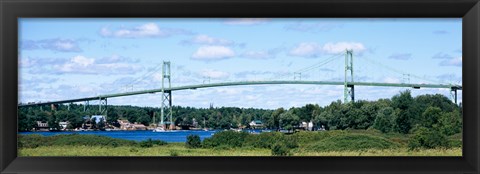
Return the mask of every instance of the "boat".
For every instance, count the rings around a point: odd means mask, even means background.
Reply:
[[[162,127],[157,127],[152,131],[155,132],[166,132],[166,130]]]

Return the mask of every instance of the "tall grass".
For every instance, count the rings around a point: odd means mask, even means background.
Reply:
[[[241,148],[215,149],[200,148],[194,149],[186,148],[184,143],[169,143],[168,145],[162,146],[155,146],[147,148],[132,147],[126,146],[113,147],[109,146],[105,147],[97,146],[46,146],[34,148],[23,148],[19,149],[19,156],[270,156],[271,152],[270,149],[263,149],[257,148],[253,149]]]
[[[271,156],[272,154],[270,149],[255,148],[240,148],[210,149],[204,148],[190,149],[185,147],[183,143],[169,143],[168,145],[162,146],[156,146],[148,148],[144,148],[123,146],[116,147],[86,146],[46,146],[35,148],[23,148],[19,149],[19,156]],[[436,149],[429,149],[410,151],[406,148],[395,148],[393,149],[373,149],[353,151],[333,151],[317,152],[305,151],[301,149],[295,149],[291,151],[291,156],[462,156],[462,148]]]

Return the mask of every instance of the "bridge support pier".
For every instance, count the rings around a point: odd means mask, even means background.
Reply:
[[[84,111],[85,113],[88,109],[89,105],[89,101],[85,101],[84,104]]]
[[[346,50],[345,55],[345,69],[344,88],[344,103],[353,102],[354,100],[354,85],[350,84],[347,83],[352,82],[354,82],[353,73],[353,50]],[[350,73],[350,80],[348,80],[348,77]]]
[[[354,85],[347,85],[347,97],[346,95],[347,99],[351,102],[354,102],[355,100],[355,98]]]
[[[170,129],[174,129],[175,127],[173,122],[172,113],[172,91],[170,90],[165,90],[165,88],[171,89],[171,78],[170,63],[169,61],[165,61],[163,62],[162,71],[162,93],[161,114],[161,118],[160,125],[164,126],[165,124],[164,122],[165,116],[169,118],[170,126],[169,130]]]
[[[451,94],[452,99],[455,104],[457,104],[457,91],[458,89],[454,87],[452,87],[450,92]]]

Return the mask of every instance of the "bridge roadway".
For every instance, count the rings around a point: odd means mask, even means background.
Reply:
[[[193,89],[217,87],[228,86],[255,85],[282,84],[294,84],[317,85],[344,85],[344,82],[326,81],[302,81],[296,80],[298,81],[244,81],[232,82],[214,83],[182,86],[167,88],[163,89],[167,92],[170,91],[186,90]],[[24,104],[17,106],[19,107],[36,106],[52,104],[70,103],[86,101],[99,100],[109,98],[137,95],[162,92],[161,88],[158,89],[144,90],[128,92],[112,94],[103,95],[99,95],[94,97],[90,97],[74,99],[54,101],[43,102],[37,103]],[[347,86],[373,86],[396,87],[409,87],[418,89],[421,88],[446,88],[454,90],[462,90],[462,86],[457,85],[435,84],[418,84],[396,83],[388,83],[366,82],[347,82]]]

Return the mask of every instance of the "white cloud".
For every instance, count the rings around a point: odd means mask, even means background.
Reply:
[[[436,54],[431,58],[436,59],[450,59],[454,58],[454,57],[448,54],[441,52],[440,52]]]
[[[108,27],[103,27],[102,29],[101,27],[100,34],[102,36],[111,36],[112,34],[112,33]]]
[[[28,50],[43,49],[62,52],[82,52],[82,50],[79,46],[79,42],[85,41],[89,41],[90,40],[80,39],[75,40],[71,39],[68,39],[57,38],[53,39],[48,39],[33,41],[35,40],[22,40],[20,43],[20,48],[23,50]]]
[[[445,60],[441,62],[440,63],[441,66],[457,66],[461,67],[462,65],[462,57],[457,57],[452,59],[446,60]]]
[[[35,61],[32,60],[28,58],[25,58],[19,57],[19,67],[22,68],[29,68],[34,66],[35,65]]]
[[[192,59],[199,60],[219,60],[233,57],[235,54],[233,50],[227,47],[223,46],[203,46],[199,48],[198,48],[195,53],[191,56]]]
[[[210,69],[207,69],[203,70],[200,74],[202,75],[200,76],[207,77],[217,79],[226,78],[230,76],[230,74],[226,72],[215,70]]]
[[[95,59],[91,58],[87,58],[83,56],[76,56],[72,58],[71,61],[76,64],[78,64],[82,66],[87,66],[93,64],[95,61]]]
[[[146,24],[130,28],[124,28],[113,31],[111,31],[108,27],[104,27],[100,29],[99,34],[102,36],[107,37],[128,38],[134,38],[155,37],[166,37],[177,34],[186,34],[190,32],[180,29],[174,29],[162,28],[157,25],[158,24],[152,23],[146,23]]]
[[[245,93],[246,92],[253,91],[253,88],[249,87],[240,87],[236,86],[238,87],[232,87],[220,88],[216,88],[215,93],[218,94],[235,95],[240,95]]]
[[[362,52],[366,50],[365,46],[361,43],[353,42],[339,42],[335,43],[328,43],[323,46],[323,51],[324,51],[329,54],[333,54],[345,52],[346,49],[351,49],[355,52]]]
[[[290,50],[289,55],[301,57],[318,57],[325,54],[336,54],[345,52],[346,49],[352,49],[354,52],[354,54],[359,54],[363,53],[366,49],[366,48],[362,43],[354,42],[343,42],[331,43],[327,43],[323,45],[313,42],[304,42],[299,44],[292,49]]]
[[[322,50],[321,51],[321,47],[319,44],[310,42],[305,42],[307,43],[301,43],[291,50],[289,54],[294,56],[307,57],[316,57],[320,55]]]
[[[212,37],[207,35],[201,34],[202,35],[198,35],[188,40],[184,40],[180,43],[185,44],[191,44],[208,45],[221,45],[226,46],[233,45],[234,43],[233,41],[225,39]]]
[[[255,59],[265,59],[274,58],[274,55],[271,53],[267,51],[248,51],[244,52],[241,56],[243,57]]]
[[[234,19],[228,19],[225,23],[225,24],[232,25],[256,25],[264,23],[268,21],[270,19],[262,18],[238,18]]]
[[[70,59],[61,58],[56,59],[48,58],[25,59],[24,63],[25,62],[32,64],[29,68],[29,73],[38,74],[104,74],[108,75],[125,74],[133,74],[143,69],[143,66],[135,63],[130,63],[128,59],[123,59],[115,61],[107,61],[103,60],[104,58],[97,59],[79,55],[71,57]],[[103,61],[96,61],[101,60]]]

